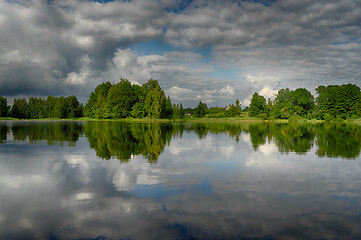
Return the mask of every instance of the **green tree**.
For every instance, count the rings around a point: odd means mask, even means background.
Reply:
[[[76,97],[74,96],[70,96],[66,98],[65,99],[67,110],[66,118],[77,118],[82,117],[82,107],[80,103]]]
[[[185,111],[181,102],[179,105],[179,118],[182,118],[180,119],[184,118],[185,114]]]
[[[144,91],[147,93],[145,99],[145,106],[147,113],[147,117],[154,118],[159,118],[161,117],[162,109],[163,108],[165,107],[165,103],[166,99],[164,93],[164,92],[160,87],[158,81],[152,79],[147,82],[147,83],[143,84]]]
[[[55,102],[54,109],[55,117],[57,118],[66,119],[67,117],[67,111],[68,105],[67,107],[66,99],[62,96],[58,98],[55,98]]]
[[[98,85],[90,95],[88,100],[84,107],[84,116],[94,118],[104,118],[106,102],[107,97],[110,87],[111,89],[112,84],[110,82],[106,82]]]
[[[7,99],[1,96],[0,97],[0,117],[6,117],[8,113]]]
[[[52,118],[52,117],[56,117],[55,107],[56,105],[56,101],[57,101],[55,97],[53,96],[48,96],[45,102],[45,117]]]
[[[11,110],[12,116],[12,117],[22,119],[27,119],[28,117],[28,105],[26,99],[14,99],[14,102]]]
[[[292,114],[297,114],[300,116],[305,117],[313,112],[315,106],[314,99],[313,95],[307,89],[303,88],[299,88],[295,90],[290,92],[289,100],[292,104],[293,108]]]
[[[160,117],[164,118],[171,119],[173,114],[173,109],[170,97],[168,96],[165,101],[164,104],[163,108],[162,109],[162,116]]]
[[[105,118],[125,118],[131,116],[131,111],[136,99],[135,98],[134,91],[130,82],[125,79],[121,79],[121,81],[110,88],[107,97],[105,109]]]
[[[198,118],[204,117],[206,114],[206,110],[208,109],[206,104],[201,102],[201,100],[198,105],[194,110],[194,116]]]
[[[289,98],[290,98],[290,92],[291,92],[287,87],[286,89],[282,89],[278,91],[275,98],[274,105],[273,117],[276,118],[281,119],[285,119],[289,118],[291,114],[291,110],[292,106],[291,106]]]
[[[317,108],[318,117],[324,119],[326,115],[330,115],[335,118],[345,119],[354,115],[358,115],[359,111],[357,106],[360,98],[360,89],[358,86],[351,84],[346,84],[342,85],[330,85],[326,87],[322,86],[316,87],[316,92],[318,93],[318,97],[316,98]]]
[[[264,113],[267,117],[268,111],[266,103],[266,99],[262,96],[255,92],[253,95],[250,103],[249,114],[250,117],[257,117],[260,115],[261,117]]]
[[[137,102],[133,105],[132,109],[131,114],[132,117],[137,118],[141,118],[145,117],[146,111],[146,109],[144,107],[144,103]]]

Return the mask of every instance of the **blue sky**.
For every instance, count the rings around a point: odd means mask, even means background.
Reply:
[[[208,106],[225,106],[239,99],[243,106],[247,106],[252,95],[255,91],[269,99],[281,88],[295,89],[303,86],[313,93],[315,88],[320,85],[352,83],[360,86],[361,64],[360,54],[361,18],[361,1],[337,0],[324,1],[268,0],[256,0],[242,1],[190,0],[186,1],[174,0],[83,1],[60,0],[47,1],[43,0],[0,0],[0,95],[7,97],[10,102],[15,98],[34,96],[43,97],[50,95],[61,96],[75,95],[85,103],[91,91],[100,83],[107,81],[115,83],[125,77],[135,84],[142,84],[151,79],[157,79],[161,86],[174,102],[193,107],[200,101],[206,102]]]

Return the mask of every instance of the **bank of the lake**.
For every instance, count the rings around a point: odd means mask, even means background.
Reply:
[[[174,123],[172,122],[181,123],[193,123],[222,122],[232,123],[243,122],[261,122],[284,123],[320,123],[331,122],[336,123],[334,122],[347,123],[361,123],[361,119],[334,120],[330,121],[323,120],[311,119],[312,120],[302,118],[288,119],[268,119],[266,120],[258,118],[239,118],[235,117],[223,118],[192,118],[188,117],[181,119],[168,119],[146,118],[139,119],[137,118],[131,118],[109,119],[100,119],[84,117],[80,118],[68,119],[55,118],[35,119],[22,119],[7,117],[0,117],[0,121],[61,121],[104,121],[119,122],[150,123]]]

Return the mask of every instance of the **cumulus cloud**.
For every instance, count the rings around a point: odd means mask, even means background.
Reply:
[[[235,92],[234,88],[229,85],[225,86],[227,87],[221,89],[220,92],[222,94],[230,95],[234,95],[235,93]]]

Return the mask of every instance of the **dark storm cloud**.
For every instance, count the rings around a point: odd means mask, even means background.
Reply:
[[[20,2],[0,2],[0,75],[1,95],[34,94],[39,94],[40,89],[44,89],[42,95],[49,95],[49,89],[54,88],[60,95],[68,85],[74,85],[85,84],[84,80],[70,79],[75,74],[81,74],[82,69],[87,68],[92,74],[86,81],[92,88],[100,72],[105,71],[109,57],[113,56],[116,49],[128,47],[138,42],[159,37],[162,32],[162,28],[152,23],[157,18],[161,17],[161,12],[155,11],[154,4],[119,2],[104,4],[92,2],[58,1],[45,1],[36,0]],[[84,58],[89,59],[84,67]],[[148,18],[153,20],[147,21]]]

